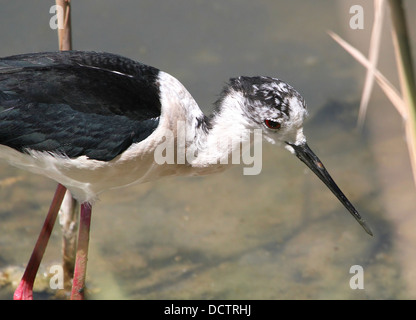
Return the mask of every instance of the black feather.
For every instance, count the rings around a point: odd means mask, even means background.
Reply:
[[[89,52],[69,51],[65,52],[25,54],[0,59],[0,143],[24,152],[28,149],[60,153],[72,158],[84,155],[92,159],[108,161],[120,154],[132,144],[146,139],[158,125],[161,109],[158,79],[159,70],[114,54]]]

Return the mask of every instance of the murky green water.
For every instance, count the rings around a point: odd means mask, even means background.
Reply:
[[[341,188],[365,217],[375,233],[373,238],[369,237],[321,182],[299,161],[285,150],[263,143],[263,170],[259,176],[243,176],[241,167],[235,167],[225,173],[201,178],[172,178],[105,193],[94,208],[87,280],[91,299],[410,299],[416,298],[415,247],[414,188],[400,119],[378,89],[374,93],[367,124],[363,133],[356,132],[355,126],[364,75],[362,68],[325,33],[333,29],[366,52],[372,18],[371,9],[365,1],[174,1],[105,1],[73,3],[74,48],[118,53],[160,68],[182,80],[207,114],[226,80],[232,76],[263,74],[281,78],[295,86],[307,99],[311,116],[305,127],[310,147],[317,153]],[[52,181],[24,172],[2,163],[0,169],[0,298],[9,299],[28,259],[46,213],[56,185]],[[1,4],[0,25],[1,56],[26,52],[56,50],[56,33],[49,28],[49,7],[8,2]],[[55,228],[41,269],[47,275],[50,266],[60,262],[61,231]],[[349,9],[352,4],[362,4],[366,10],[365,30],[349,30]],[[380,63],[386,74],[395,76],[388,29],[385,28],[384,48]],[[350,267],[359,264],[364,270],[364,290],[350,289]],[[36,298],[54,298],[46,280],[35,285]],[[411,4],[409,16],[415,12],[416,6]]]

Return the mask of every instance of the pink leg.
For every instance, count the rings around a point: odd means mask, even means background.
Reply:
[[[88,252],[89,236],[90,231],[91,213],[91,205],[88,203],[82,203],[81,208],[79,230],[77,250],[75,265],[71,297],[72,300],[83,300],[84,298],[85,281]]]
[[[23,276],[21,281],[14,293],[13,299],[18,300],[33,300],[33,284],[41,261],[43,256],[55,222],[61,204],[66,191],[66,188],[60,184],[58,184],[56,191],[43,226]]]

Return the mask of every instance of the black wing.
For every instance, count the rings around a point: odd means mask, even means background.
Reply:
[[[141,141],[148,137],[158,125],[161,109],[158,79],[159,70],[114,54],[89,52],[68,51],[65,52],[25,54],[0,59],[0,143],[24,152],[28,149],[64,154],[71,158],[84,155],[92,159],[109,161],[121,153],[133,143]]]

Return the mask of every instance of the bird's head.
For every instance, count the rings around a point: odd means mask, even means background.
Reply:
[[[244,128],[251,129],[262,129],[263,136],[269,143],[282,145],[304,163],[317,175],[342,203],[365,230],[368,234],[373,235],[370,229],[354,207],[342,192],[331,177],[320,160],[309,147],[303,132],[303,123],[308,113],[304,99],[292,86],[278,79],[269,77],[240,77],[231,79],[229,84],[223,93],[222,100],[231,99],[231,101],[221,101],[238,108],[237,113],[240,116],[238,121]],[[236,115],[235,109],[233,115]]]
[[[231,79],[230,88],[241,95],[242,101],[240,104],[241,110],[248,123],[245,126],[251,129],[262,129],[263,137],[270,143],[274,144],[285,145],[293,153],[293,149],[286,143],[300,145],[306,142],[303,132],[303,124],[304,120],[308,114],[305,101],[301,95],[290,85],[276,78],[264,77],[240,77]]]

